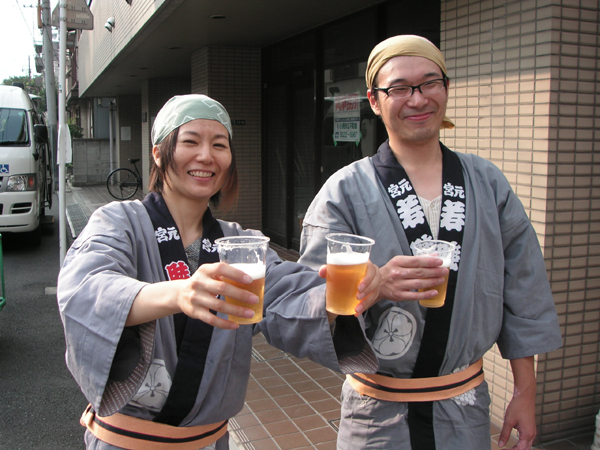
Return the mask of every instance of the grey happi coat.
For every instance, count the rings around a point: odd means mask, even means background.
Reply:
[[[467,202],[460,266],[448,344],[440,376],[464,369],[481,358],[495,343],[505,359],[515,359],[551,351],[561,346],[558,321],[540,247],[534,230],[520,202],[502,173],[491,163],[477,156],[458,153],[464,173]],[[343,232],[372,237],[375,241],[370,260],[381,267],[396,255],[411,255],[409,245],[397,213],[378,177],[370,158],[365,158],[342,169],[329,178],[310,206],[304,218],[300,262],[315,268],[326,262],[325,234],[332,232]],[[381,373],[398,378],[410,378],[420,346],[426,310],[416,302],[394,302],[383,299],[365,314],[366,332],[378,356]],[[410,450],[410,437],[406,420],[407,404],[381,401],[362,396],[345,383],[343,390],[342,420],[338,440],[338,449],[381,449]],[[484,450],[490,448],[488,387],[485,382],[475,389],[455,398],[433,403],[436,448],[446,450]]]
[[[177,362],[173,317],[169,316],[140,326],[141,347],[124,349],[118,346],[122,336],[130,331],[124,325],[132,303],[142,287],[149,283],[166,281],[153,227],[145,208],[140,201],[119,203],[114,202],[96,211],[82,233],[68,251],[58,282],[58,300],[65,331],[67,364],[85,396],[99,416],[106,416],[116,412],[151,421],[164,403]],[[364,337],[357,339],[359,351],[346,358],[337,355],[325,309],[325,284],[316,272],[298,264],[282,261],[271,249],[268,254],[265,293],[265,319],[255,326],[241,326],[236,330],[214,329],[204,373],[194,408],[180,426],[192,426],[219,422],[235,416],[243,407],[250,370],[252,335],[261,331],[272,345],[300,357],[308,357],[325,366],[340,372],[373,371],[378,367],[373,350]],[[236,223],[219,221],[225,236],[261,233],[251,230],[244,230]],[[87,431],[86,440],[88,449],[111,449],[116,448],[98,440]],[[228,439],[226,435],[215,444],[217,450],[228,449]]]

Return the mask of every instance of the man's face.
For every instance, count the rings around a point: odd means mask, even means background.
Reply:
[[[386,127],[391,142],[409,145],[421,145],[439,141],[439,130],[445,115],[448,98],[448,92],[447,87],[434,93],[422,94],[419,90],[415,90],[411,96],[402,98],[394,98],[381,92],[368,91],[368,97],[372,108],[376,115],[380,115]],[[386,88],[391,86],[404,85],[415,86],[428,81],[442,78],[443,74],[439,66],[429,59],[413,56],[402,56],[392,58],[381,67],[376,78],[376,87]]]

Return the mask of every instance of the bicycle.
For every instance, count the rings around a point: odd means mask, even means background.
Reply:
[[[134,171],[127,168],[117,168],[110,173],[107,178],[107,190],[111,196],[118,200],[127,200],[134,196],[138,190],[142,189],[142,177],[136,165],[136,163],[141,160],[139,158],[135,159],[127,159],[134,166]]]

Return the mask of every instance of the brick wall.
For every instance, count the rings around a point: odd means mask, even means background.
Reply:
[[[447,60],[452,87],[447,115],[455,121],[456,130],[442,132],[442,140],[450,147],[462,152],[474,153],[492,161],[504,172],[528,213],[542,246],[564,339],[564,348],[537,358],[538,395],[536,412],[540,441],[547,441],[593,428],[595,415],[600,407],[599,345],[600,335],[600,133],[600,79],[597,74],[600,67],[600,7],[598,0],[506,0],[486,1],[442,1],[441,46]],[[502,423],[505,408],[512,396],[513,385],[508,363],[494,349],[485,356],[485,368],[492,398],[491,415],[495,422]]]
[[[221,219],[239,222],[245,228],[261,229],[262,223],[261,138],[261,66],[260,49],[236,47],[205,47],[192,54],[192,93],[208,95],[222,103],[227,110],[233,123],[233,142],[240,182],[240,194],[237,206],[232,211],[218,210],[215,215]]]

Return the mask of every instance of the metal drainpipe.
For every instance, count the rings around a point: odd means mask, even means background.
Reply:
[[[114,149],[113,144],[114,136],[113,123],[115,107],[115,103],[112,99],[109,104],[109,170],[109,174],[114,168]]]

